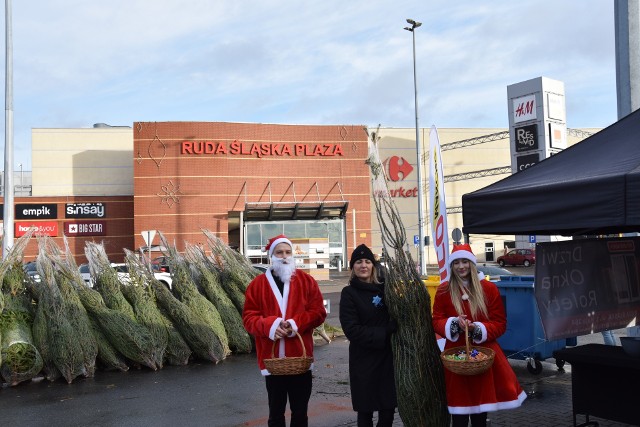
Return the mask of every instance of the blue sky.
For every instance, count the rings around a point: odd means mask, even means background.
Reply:
[[[14,124],[14,168],[31,169],[31,128],[92,127],[94,123],[131,126],[134,121],[212,121],[311,124],[358,124],[389,127],[415,127],[412,44],[411,33],[403,30],[409,17],[423,23],[416,35],[420,127],[508,128],[506,88],[511,84],[541,76],[565,82],[568,127],[604,127],[616,121],[614,5],[612,1],[504,0],[487,1],[413,0],[292,1],[198,0],[111,0],[99,3],[77,0],[13,0]]]

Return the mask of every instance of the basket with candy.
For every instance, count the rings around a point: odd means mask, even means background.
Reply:
[[[484,347],[470,347],[468,333],[465,332],[466,345],[463,347],[457,347],[446,350],[441,353],[441,359],[445,368],[454,373],[461,375],[477,375],[485,372],[491,367],[495,357],[495,353],[492,349]]]

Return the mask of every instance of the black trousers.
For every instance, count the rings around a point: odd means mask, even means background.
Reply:
[[[486,427],[487,417],[487,412],[468,415],[452,415],[452,427],[467,427],[470,419],[472,427]]]
[[[288,399],[291,412],[291,427],[308,427],[307,410],[312,388],[312,374],[310,370],[305,373],[298,375],[270,375],[265,377],[268,395],[269,411],[268,427],[286,427],[285,416],[286,405]]]
[[[391,427],[393,423],[394,418],[395,408],[390,410],[384,410],[378,411],[378,421],[375,427]],[[357,427],[373,427],[373,412],[365,412],[357,411]]]

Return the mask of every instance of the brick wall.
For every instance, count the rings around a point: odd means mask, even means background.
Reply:
[[[81,203],[98,202],[104,204],[106,211],[106,218],[95,218],[95,221],[103,221],[106,227],[106,236],[68,237],[69,246],[78,264],[85,262],[84,250],[86,241],[94,241],[98,243],[104,243],[106,252],[112,262],[122,262],[124,257],[123,248],[134,249],[133,226],[133,196],[68,197],[26,197],[14,199],[15,204],[28,204],[32,205],[53,204],[57,205],[57,219],[15,219],[15,223],[27,223],[35,225],[42,223],[53,222],[57,224],[57,236],[51,236],[58,247],[64,250],[64,237],[65,223],[70,223],[82,221],[94,221],[94,219],[70,219],[65,218],[66,203]],[[24,253],[24,262],[34,261],[38,253],[38,243],[35,237],[29,241]]]
[[[229,219],[229,211],[244,211],[246,202],[286,202],[349,201],[349,208],[346,224],[347,229],[348,251],[353,249],[351,213],[356,210],[357,243],[371,243],[370,186],[369,170],[365,162],[368,154],[367,137],[363,126],[345,125],[320,126],[197,122],[169,122],[151,123],[134,123],[134,225],[136,246],[144,245],[138,232],[148,229],[160,230],[182,250],[185,242],[194,243],[205,242],[200,228],[210,229],[228,243]],[[366,237],[359,237],[361,233],[366,233]]]

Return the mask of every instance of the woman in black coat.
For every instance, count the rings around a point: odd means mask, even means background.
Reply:
[[[340,304],[340,321],[344,332],[349,341],[349,370],[352,406],[357,413],[358,427],[373,426],[373,412],[378,411],[378,427],[388,427],[392,425],[397,404],[390,336],[397,328],[396,322],[390,318],[384,297],[384,284],[378,275],[380,267],[376,262],[372,252],[366,245],[362,244],[355,249],[351,256],[350,265],[352,272],[349,285],[342,289]]]

